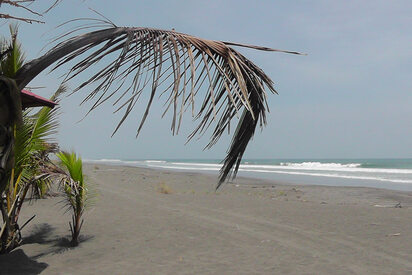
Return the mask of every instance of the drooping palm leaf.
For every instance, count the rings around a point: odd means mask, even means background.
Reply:
[[[53,138],[57,131],[59,125],[58,121],[58,117],[60,109],[57,107],[52,109],[48,107],[43,107],[37,112],[31,115],[30,109],[23,112],[23,124],[17,129],[16,134],[15,157],[16,155],[16,175],[23,171],[23,169],[30,170],[33,168],[36,170],[39,163],[38,158],[42,158],[42,155],[53,152]],[[62,84],[51,98],[51,100],[58,101],[58,97],[67,90],[66,86]],[[32,174],[36,174],[35,170]]]
[[[56,108],[43,107],[36,113],[32,116],[35,122],[31,135],[31,139],[35,140],[39,140],[45,143],[49,143],[51,138],[57,131],[59,125],[58,121],[58,117],[60,110],[59,106],[54,107]],[[51,97],[49,100],[57,103],[59,100],[59,96],[67,91],[67,85],[61,85]]]
[[[173,113],[171,128],[174,134],[179,131],[182,115],[187,107],[191,107],[193,116],[201,121],[188,139],[198,134],[202,135],[215,122],[214,130],[209,143],[206,147],[212,146],[229,126],[232,118],[242,112],[239,122],[222,169],[218,186],[223,183],[234,167],[235,175],[246,147],[253,135],[257,125],[263,126],[266,122],[265,114],[267,110],[265,88],[275,93],[272,80],[257,66],[229,45],[242,46],[267,51],[283,51],[262,47],[202,39],[178,32],[148,28],[113,27],[84,34],[63,41],[41,57],[28,63],[19,70],[16,76],[16,80],[20,88],[28,84],[32,79],[53,63],[56,68],[81,57],[71,68],[68,80],[86,71],[93,71],[92,76],[76,88],[75,92],[92,83],[96,85],[95,89],[85,97],[84,101],[95,100],[91,110],[117,95],[114,105],[118,106],[117,111],[123,110],[124,114],[114,132],[115,133],[130,113],[146,87],[150,92],[148,103],[137,131],[138,135],[146,119],[158,87],[166,87],[162,94],[168,92],[166,112],[171,109]],[[195,114],[195,98],[199,98],[198,92],[201,86],[206,86],[203,102]],[[104,62],[104,68],[96,72],[93,67]]]

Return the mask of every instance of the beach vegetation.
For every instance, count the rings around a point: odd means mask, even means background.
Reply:
[[[52,142],[52,137],[55,133],[58,126],[58,108],[54,109],[44,107],[32,115],[31,110],[24,110],[22,117],[22,124],[15,128],[14,158],[15,158],[14,166],[11,171],[11,176],[9,182],[3,188],[1,205],[4,223],[2,227],[2,248],[0,252],[9,251],[20,244],[21,240],[21,231],[24,226],[18,227],[19,214],[27,197],[31,198],[44,198],[48,193],[51,185],[51,181],[46,172],[53,164],[49,156],[58,150],[57,144]],[[60,93],[64,92],[65,88],[61,86],[52,98],[56,98]]]
[[[69,153],[63,151],[56,154],[61,162],[60,166],[64,169],[59,172],[59,185],[62,190],[66,200],[66,205],[72,214],[72,222],[69,222],[70,229],[72,238],[71,243],[72,246],[77,246],[79,243],[80,231],[84,221],[82,218],[88,199],[89,194],[83,173],[82,163],[82,159],[73,152]]]
[[[158,191],[159,193],[166,194],[171,194],[172,192],[171,188],[166,184],[167,183],[162,182],[159,184]]]
[[[287,195],[286,191],[282,190],[280,190],[277,192],[278,196],[287,196]]]
[[[23,226],[19,226],[19,215],[24,203],[27,198],[41,198],[47,195],[50,187],[51,181],[44,172],[52,164],[49,155],[58,151],[58,147],[53,138],[58,128],[58,117],[59,111],[58,107],[53,109],[44,107],[36,112],[31,108],[22,111],[19,123],[12,125],[12,133],[7,137],[13,140],[13,150],[8,152],[12,153],[13,159],[12,165],[9,176],[6,181],[3,177],[0,187],[1,189],[1,200],[0,207],[3,219],[3,223],[0,233],[0,253],[5,253],[10,251],[21,244],[21,231],[28,222],[24,223]],[[12,78],[24,63],[24,55],[20,44],[17,39],[18,35],[18,29],[17,25],[10,25],[10,31],[11,39],[7,41],[4,37],[1,41],[1,49],[9,49],[0,62],[0,68],[2,75]],[[58,97],[66,91],[66,86],[61,86],[50,99],[53,101],[58,101]],[[2,151],[0,156],[4,157],[4,151]],[[4,159],[2,159],[2,169],[4,166]],[[3,128],[1,129],[5,132],[8,130]]]
[[[18,222],[20,212],[27,196],[30,192],[31,197],[44,197],[49,190],[50,182],[48,178],[43,176],[42,170],[50,163],[49,154],[56,151],[57,144],[53,143],[50,139],[56,131],[58,124],[57,118],[58,112],[58,108],[54,109],[44,107],[34,114],[32,109],[26,109],[21,113],[20,122],[12,126],[12,136],[8,136],[13,140],[13,149],[12,151],[13,161],[9,176],[7,180],[3,180],[0,186],[1,190],[1,201],[0,206],[3,219],[3,223],[0,233],[0,253],[2,253],[10,251],[21,243],[21,231],[24,226],[19,227]],[[7,49],[0,62],[1,75],[12,78],[24,63],[24,55],[21,49],[21,46],[17,39],[18,33],[18,29],[17,25],[10,25],[10,31],[11,39],[7,40],[4,38],[0,41],[2,50]],[[53,95],[52,99],[56,100],[59,95],[66,90],[62,87]],[[2,129],[5,133],[8,129]]]
[[[57,150],[57,145],[50,142],[50,138],[55,132],[58,125],[57,118],[57,109],[52,109],[44,107],[32,115],[28,109],[23,113],[21,125],[15,129],[15,149],[14,153],[15,161],[14,166],[11,171],[11,175],[10,180],[2,192],[2,202],[1,206],[4,223],[2,227],[2,248],[0,251],[8,251],[19,245],[21,241],[21,232],[23,225],[20,229],[18,225],[19,215],[28,194],[32,198],[42,198],[48,193],[51,182],[44,172],[51,163],[49,155]]]

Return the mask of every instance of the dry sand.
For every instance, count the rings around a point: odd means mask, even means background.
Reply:
[[[216,176],[163,171],[129,167],[94,165],[88,164],[86,168],[87,179],[97,192],[95,205],[86,214],[82,232],[84,241],[76,249],[67,248],[69,214],[63,214],[60,196],[37,201],[24,207],[21,222],[36,214],[36,219],[22,231],[25,243],[8,255],[0,255],[0,274],[241,274],[412,274],[412,192],[401,192],[366,188],[307,186],[297,186],[245,178],[239,179],[215,192]],[[159,191],[161,184],[172,193],[166,194]],[[393,207],[400,201],[402,208]]]

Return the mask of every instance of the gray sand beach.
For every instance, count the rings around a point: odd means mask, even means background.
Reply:
[[[65,214],[60,196],[38,200],[23,208],[22,222],[36,214],[36,218],[23,230],[24,244],[8,255],[0,255],[1,274],[265,274],[412,274],[412,193],[369,188],[312,186],[300,186],[239,177],[234,183],[225,185],[215,193],[216,176],[191,173],[182,173],[142,168],[88,164],[85,168],[88,181],[96,192],[94,205],[86,212],[82,235],[83,242],[76,249],[68,248],[70,214]]]

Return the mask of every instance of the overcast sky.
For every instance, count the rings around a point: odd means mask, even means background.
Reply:
[[[119,26],[140,26],[170,29],[209,39],[253,44],[303,52],[308,56],[299,56],[240,49],[240,51],[262,68],[274,81],[279,95],[270,94],[268,99],[270,110],[267,127],[262,132],[258,131],[246,151],[245,158],[351,158],[412,157],[412,1],[251,1],[193,0],[189,1],[79,0],[65,0],[45,17],[46,24],[20,24],[20,39],[29,59],[39,56],[49,37],[58,33],[52,28],[67,20],[80,17],[98,17],[86,7],[99,11]],[[61,129],[58,139],[62,148],[76,150],[85,158],[153,159],[158,158],[224,158],[231,136],[222,136],[220,141],[212,150],[202,151],[208,140],[208,135],[185,145],[186,137],[197,124],[191,122],[190,111],[186,115],[185,126],[178,136],[172,136],[170,130],[171,116],[161,119],[163,100],[154,106],[139,138],[135,138],[139,119],[137,111],[112,139],[111,134],[119,118],[111,113],[115,110],[110,104],[104,105],[79,122],[88,109],[78,105],[89,90],[84,89],[80,94],[62,99]],[[60,73],[42,74],[29,85],[48,87],[35,92],[46,97],[50,96],[59,83]],[[1,25],[1,34],[7,35],[7,25]]]

